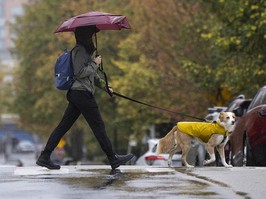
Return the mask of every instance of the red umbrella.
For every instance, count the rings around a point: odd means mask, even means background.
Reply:
[[[96,27],[100,30],[114,30],[129,29],[131,28],[125,16],[114,14],[102,12],[98,12],[94,11],[90,12],[79,15],[71,18],[63,22],[54,32],[54,33],[63,32],[74,32],[77,27],[87,26],[96,25]]]

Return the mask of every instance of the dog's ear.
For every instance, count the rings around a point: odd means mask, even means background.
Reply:
[[[220,122],[223,122],[225,118],[226,113],[224,112],[220,112],[219,117]]]

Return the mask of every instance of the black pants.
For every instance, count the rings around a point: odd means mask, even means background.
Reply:
[[[84,91],[70,90],[67,94],[67,99],[69,102],[62,119],[58,125],[54,130],[50,136],[48,140],[46,145],[45,150],[52,152],[58,144],[60,140],[71,127],[81,114],[82,114],[91,128],[99,143],[102,149],[108,157],[113,157],[114,153],[112,149],[112,145],[106,133],[105,126],[101,116],[96,102],[93,95],[89,91]]]

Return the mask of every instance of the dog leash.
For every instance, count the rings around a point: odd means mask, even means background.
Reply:
[[[116,95],[117,96],[133,102],[137,103],[150,107],[161,110],[167,112],[177,114],[182,116],[185,117],[196,119],[200,121],[202,121],[206,122],[206,120],[204,119],[193,116],[178,112],[176,112],[163,108],[156,106],[143,102],[140,101],[126,96],[116,92],[111,92],[109,89],[108,79],[103,67],[103,63],[101,62],[99,69],[99,71],[103,74],[105,81],[105,87],[108,94],[112,97],[114,95]],[[96,46],[97,48],[97,38],[95,33]],[[97,49],[96,47],[96,54],[98,54]]]
[[[153,108],[167,112],[172,113],[183,116],[184,117],[192,118],[195,119],[206,122],[206,120],[204,119],[193,116],[178,112],[173,111],[163,108],[153,105],[137,100],[126,96],[116,92],[113,92],[112,94],[125,99],[133,102],[147,106]]]

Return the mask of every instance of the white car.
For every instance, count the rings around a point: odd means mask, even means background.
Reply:
[[[35,147],[34,143],[31,142],[27,140],[23,140],[19,141],[19,142],[16,147],[16,151],[19,152],[33,152],[35,151]]]
[[[148,146],[148,150],[146,153],[139,157],[137,161],[136,160],[136,165],[140,165],[159,166],[168,166],[168,158],[169,154],[168,153],[164,154],[161,154],[157,155],[156,152],[157,144],[159,140],[160,139],[151,139],[147,141]],[[177,167],[181,167],[182,166],[181,159],[181,154],[175,154],[173,157],[172,162],[173,160],[173,166]]]
[[[220,113],[220,112],[228,110],[227,109],[227,107],[222,107],[216,106],[212,108],[208,108],[208,115],[204,118],[205,120],[210,122],[215,121],[217,120]]]

